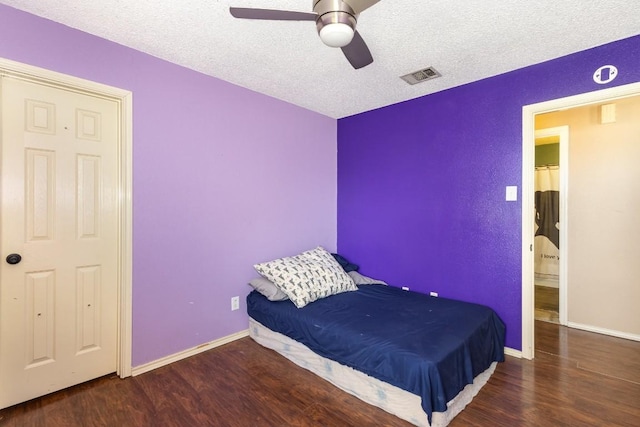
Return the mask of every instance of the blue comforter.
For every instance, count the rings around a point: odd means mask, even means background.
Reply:
[[[486,306],[441,298],[436,298],[383,285],[362,285],[357,291],[338,294],[318,300],[298,310],[290,300],[271,302],[254,290],[247,297],[248,315],[268,328],[302,343],[318,354],[420,396],[422,400],[422,407],[430,420],[433,411],[442,412],[447,409],[446,404],[479,374],[488,368],[493,361],[504,361],[505,325],[494,311]]]

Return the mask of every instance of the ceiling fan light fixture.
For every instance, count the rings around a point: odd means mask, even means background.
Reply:
[[[373,58],[364,40],[356,28],[359,13],[379,2],[381,0],[312,0],[312,13],[282,10],[229,7],[230,15],[236,18],[243,19],[287,21],[315,21],[318,34],[322,42],[329,47],[340,47],[343,54],[353,68],[357,70],[372,63]]]
[[[341,0],[314,0],[313,11],[318,15],[316,22],[317,31],[324,44],[331,47],[339,47],[341,48],[350,44],[354,36],[357,21],[355,12],[348,4]]]
[[[320,38],[325,45],[332,47],[343,47],[347,45],[352,41],[354,34],[354,29],[350,25],[342,23],[330,23],[332,24],[325,25],[320,29],[319,34]]]

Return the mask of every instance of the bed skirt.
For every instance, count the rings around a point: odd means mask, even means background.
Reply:
[[[444,427],[470,403],[494,372],[497,362],[493,362],[488,369],[476,376],[472,384],[468,384],[460,393],[447,404],[448,409],[444,412],[433,412],[432,423],[429,424],[427,416],[421,406],[421,400],[419,396],[402,389],[379,380],[354,369],[318,355],[302,344],[284,335],[269,329],[250,317],[249,321],[250,325],[249,329],[250,337],[263,346],[274,350],[301,367],[307,369],[341,389],[351,394],[365,402],[380,408],[417,426]]]

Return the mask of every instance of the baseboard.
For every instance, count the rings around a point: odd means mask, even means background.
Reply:
[[[507,347],[505,347],[504,350],[504,354],[510,356],[518,358],[522,358],[522,351]]]
[[[249,336],[249,330],[247,329],[207,343],[176,353],[136,367],[132,368],[132,376],[136,376],[167,365],[217,347],[242,338]]]
[[[132,368],[132,376],[136,376],[153,370],[209,350],[239,339],[249,336],[249,330],[247,329],[210,342],[176,353],[136,367]],[[504,346],[504,354],[513,357],[522,358],[522,351]]]
[[[640,335],[634,334],[603,328],[572,322],[568,322],[567,326],[573,328],[582,330],[611,336],[635,341],[640,341]]]

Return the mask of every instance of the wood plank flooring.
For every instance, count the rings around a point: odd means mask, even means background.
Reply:
[[[545,286],[536,285],[534,294],[535,318],[537,320],[541,320],[555,323],[559,323],[559,289]]]
[[[263,348],[247,337],[145,374],[123,380],[111,375],[0,411],[0,426],[154,426],[238,426],[392,426],[405,427],[409,424],[379,409],[366,404],[293,364],[273,351]],[[640,343],[571,329],[550,323],[536,321],[536,359],[529,361],[510,357],[498,366],[494,375],[474,400],[450,425],[454,427],[481,426],[640,426]]]

